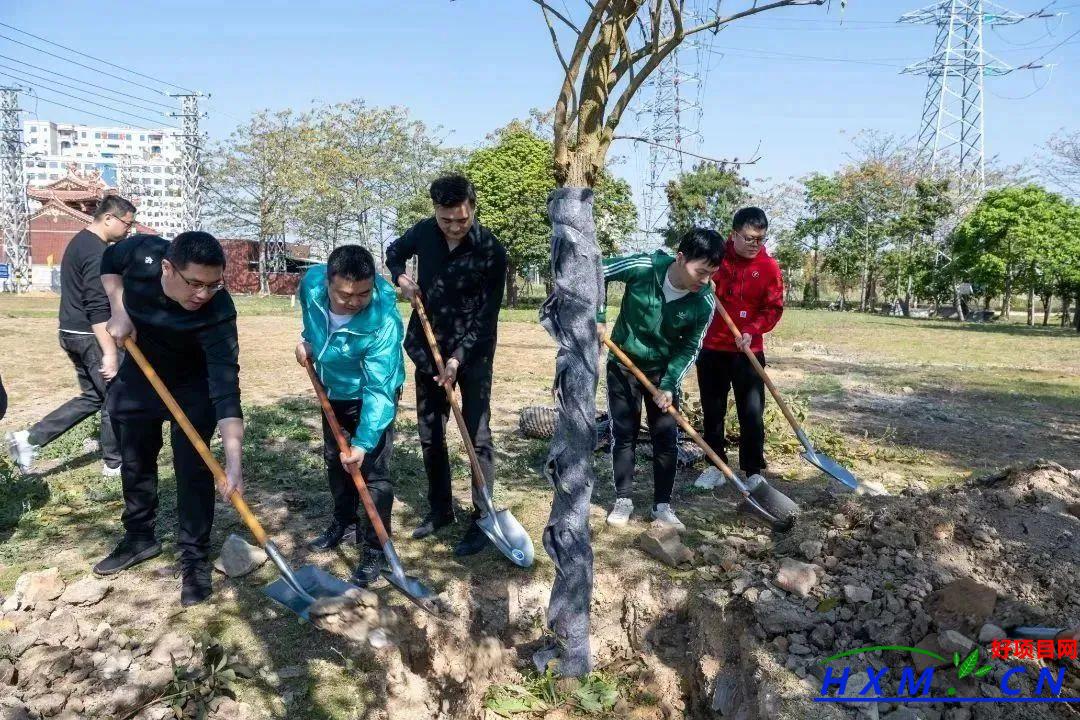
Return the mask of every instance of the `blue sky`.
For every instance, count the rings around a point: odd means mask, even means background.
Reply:
[[[336,2],[233,1],[76,3],[6,0],[0,4],[0,21],[154,77],[211,93],[205,127],[216,141],[257,108],[308,107],[312,100],[335,102],[359,97],[374,105],[403,104],[425,123],[442,126],[448,142],[475,147],[490,132],[534,108],[552,106],[559,84],[559,69],[538,9],[530,0],[343,0]],[[921,6],[918,1],[850,0],[844,13],[833,0],[831,12],[819,7],[786,8],[737,22],[715,37],[699,68],[705,78],[698,150],[709,156],[744,158],[760,145],[761,161],[747,174],[774,179],[836,169],[845,159],[853,135],[863,128],[910,136],[917,132],[926,78],[899,74],[900,68],[931,53],[934,28],[893,24],[898,15]],[[1041,59],[1058,65],[1054,70],[1021,71],[986,82],[986,152],[1010,163],[1030,158],[1052,132],[1075,125],[1080,105],[1080,35]],[[991,30],[985,36],[987,50],[1015,66],[1040,57],[1080,28],[1080,1],[1059,0],[1052,9],[1068,13],[1062,18]],[[0,54],[88,79],[94,74],[0,38]],[[629,143],[619,143],[613,153],[624,159],[616,170],[637,185],[645,164]],[[42,103],[36,109],[43,119],[95,122],[90,118]],[[1029,13],[1048,3],[1017,0],[1010,8]],[[582,0],[554,0],[556,6],[580,7]],[[104,86],[124,88],[123,82],[97,77]],[[0,27],[0,33],[26,42],[27,38]]]

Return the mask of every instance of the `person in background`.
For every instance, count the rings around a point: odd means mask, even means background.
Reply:
[[[429,512],[412,537],[422,539],[455,521],[451,484],[451,471],[446,441],[446,426],[450,409],[444,388],[459,385],[463,414],[490,493],[494,482],[494,452],[489,425],[493,362],[497,339],[497,323],[506,279],[507,253],[498,239],[475,219],[476,193],[471,181],[458,174],[436,179],[429,188],[435,215],[416,224],[387,248],[386,261],[391,277],[407,300],[419,296],[423,301],[445,362],[444,371],[439,374],[416,311],[412,314],[403,346],[416,367],[415,379],[418,427],[428,484]],[[478,489],[473,485],[473,519],[454,551],[457,557],[479,553],[490,542],[475,520],[480,517]],[[406,262],[415,256],[418,260],[418,276],[415,281],[406,274]]]
[[[92,415],[101,412],[100,447],[103,459],[102,475],[115,478],[120,475],[120,452],[105,403],[108,386],[117,373],[122,354],[105,329],[110,316],[110,305],[100,278],[101,259],[106,247],[125,238],[134,222],[135,208],[131,202],[117,195],[108,195],[100,202],[89,225],[74,236],[65,249],[60,266],[61,295],[59,313],[59,343],[74,367],[81,393],[58,407],[28,429],[7,434],[10,453],[22,471],[29,472],[40,449]]]
[[[720,266],[712,277],[715,294],[742,333],[737,339],[722,318],[717,317],[708,330],[697,363],[697,374],[703,412],[704,439],[717,454],[727,461],[724,427],[729,391],[733,390],[739,425],[739,467],[745,474],[751,491],[763,479],[760,473],[766,466],[764,455],[765,433],[764,421],[765,385],[743,351],[749,347],[763,367],[765,363],[763,335],[774,328],[782,316],[784,292],[780,266],[766,249],[768,222],[765,212],[757,207],[746,207],[735,212]]]

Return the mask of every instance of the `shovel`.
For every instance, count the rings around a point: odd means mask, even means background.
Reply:
[[[374,529],[390,568],[382,572],[389,582],[420,608],[434,615],[439,616],[434,593],[415,577],[406,574],[380,517],[358,466],[354,463],[349,469],[369,520]],[[304,363],[321,406],[323,413],[335,436],[340,451],[344,453],[349,450],[349,443],[334,413],[324,387],[315,370],[312,362],[309,357]]]
[[[667,412],[672,415],[683,430],[705,453],[710,460],[738,490],[744,499],[747,509],[765,521],[777,532],[786,532],[792,528],[799,511],[797,504],[764,480],[751,492],[732,470],[705,441],[674,406],[669,405]],[[623,365],[628,368],[645,389],[653,396],[659,393],[657,389],[625,353],[605,335],[603,342]]]
[[[282,556],[275,543],[269,539],[265,531],[239,492],[229,494],[229,499],[259,544],[278,568],[281,578],[266,586],[263,591],[273,599],[305,619],[309,619],[308,610],[317,599],[341,596],[353,586],[312,565],[307,565],[294,572]],[[219,487],[224,485],[226,478],[224,470],[204,442],[159,376],[130,336],[124,340],[124,347],[145,375],[191,443],[211,471]]]
[[[509,510],[496,511],[486,485],[484,476],[463,416],[452,387],[446,386],[445,391],[470,459],[473,481],[480,497],[481,515],[475,522],[498,549],[515,564],[524,568],[530,567],[534,560],[534,549],[530,536]],[[432,327],[419,297],[414,295],[412,303],[420,319],[438,371],[443,373],[444,363]]]
[[[859,483],[853,474],[834,460],[816,450],[764,369],[752,351],[748,347],[743,351],[756,371],[762,379],[804,448],[802,457],[828,475],[852,490],[858,490]],[[719,299],[716,304],[717,310],[735,337],[740,338],[742,334],[731,318],[723,304]]]

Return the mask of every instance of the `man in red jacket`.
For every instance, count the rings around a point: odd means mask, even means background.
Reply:
[[[729,389],[733,389],[740,430],[739,466],[752,490],[761,480],[760,471],[766,467],[764,456],[765,432],[763,418],[765,395],[764,381],[757,374],[743,351],[748,347],[765,366],[763,334],[772,330],[780,319],[783,309],[783,288],[781,272],[777,262],[766,250],[768,222],[765,212],[758,207],[745,207],[735,213],[723,260],[712,279],[717,297],[742,333],[737,340],[721,317],[715,315],[708,329],[697,362],[697,373],[704,418],[704,439],[726,461],[724,425]]]

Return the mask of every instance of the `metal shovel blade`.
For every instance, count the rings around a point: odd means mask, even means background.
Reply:
[[[852,490],[857,490],[859,486],[858,481],[852,473],[834,460],[823,454],[818,452],[811,447],[809,447],[802,453],[802,457],[825,473]]]
[[[388,541],[383,547],[383,551],[386,556],[388,567],[381,572],[389,583],[396,588],[418,607],[438,618],[442,615],[436,601],[436,594],[419,580],[413,576],[406,574],[392,543]]]
[[[476,521],[481,529],[498,549],[515,564],[524,568],[530,567],[534,561],[534,550],[532,541],[525,529],[514,517],[509,510],[504,509],[493,513],[489,512],[480,516]]]
[[[337,597],[343,595],[354,586],[337,578],[314,565],[306,565],[294,571],[292,575],[299,585],[299,589],[294,587],[283,577],[276,580],[265,587],[264,592],[269,597],[306,620],[310,619],[309,610],[314,601],[323,598]]]

